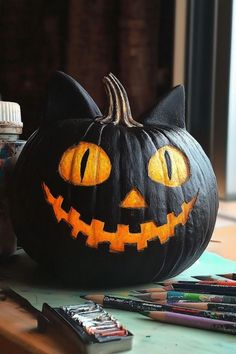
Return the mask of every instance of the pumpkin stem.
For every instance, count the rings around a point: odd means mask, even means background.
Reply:
[[[143,125],[139,123],[132,118],[130,107],[127,94],[124,88],[119,81],[114,75],[110,73],[107,77],[104,77],[103,81],[104,83],[109,102],[108,112],[106,117],[100,117],[96,119],[98,121],[103,124],[109,123],[118,124],[122,124],[128,127],[142,127]]]

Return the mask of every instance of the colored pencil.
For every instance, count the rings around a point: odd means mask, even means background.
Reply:
[[[152,311],[165,311],[192,315],[192,316],[209,318],[222,320],[236,322],[236,313],[229,313],[225,312],[223,313],[215,311],[208,311],[196,309],[186,308],[178,306],[178,302],[175,306],[171,305],[158,305],[151,303],[144,303],[140,301],[104,295],[86,295],[82,297],[95,302],[96,302],[106,307],[114,308],[123,310],[134,311],[138,312],[149,311],[148,308],[152,308],[151,312]]]
[[[107,308],[119,309],[124,310],[138,312],[148,310],[146,311],[160,310],[162,309],[162,305],[144,301],[140,300],[129,299],[121,297],[117,297],[113,296],[98,294],[93,294],[89,295],[86,295],[80,296],[85,299],[90,300]]]
[[[163,286],[162,289],[167,291],[172,290],[187,292],[205,293],[210,294],[225,295],[236,296],[236,286],[230,286],[214,284],[208,284],[190,283],[186,282],[186,283],[181,282],[183,283],[173,283],[166,285]],[[159,287],[157,291],[161,291]]]
[[[219,276],[233,280],[236,280],[236,273],[228,273],[224,274],[216,274]]]
[[[167,312],[161,312],[154,311],[150,312],[145,312],[142,314],[157,321],[166,323],[182,325],[189,327],[193,327],[197,328],[210,330],[222,332],[230,334],[236,334],[236,324],[229,321],[224,321],[206,318],[200,317],[196,318],[195,316],[186,315],[177,313]]]
[[[161,292],[156,292],[141,294],[130,294],[130,295],[145,301],[153,301],[155,302],[167,300],[165,301],[170,302],[177,302],[181,300],[183,300],[191,302],[206,302],[227,303],[236,304],[236,295],[235,297],[231,296],[217,295],[213,295],[204,293],[194,293],[175,291],[165,291]]]
[[[182,302],[180,301],[176,303],[172,303],[173,306],[184,307],[193,309],[197,309],[205,311],[216,311],[221,312],[236,313],[236,305],[234,304],[217,303],[199,302],[193,303],[195,302]]]
[[[160,283],[156,283],[156,284],[164,286],[166,286],[174,284],[188,284],[211,285],[231,286],[235,286],[236,288],[236,281],[231,280],[227,280],[223,279],[224,280],[209,280],[191,281],[186,281],[182,280],[178,281]]]
[[[136,289],[131,291],[143,293],[154,292],[160,292],[164,290],[172,290],[174,289],[174,285],[177,284],[175,289],[178,289],[178,285],[180,288],[182,283],[184,288],[189,286],[189,288],[193,288],[195,284],[202,285],[207,285],[210,287],[204,287],[204,290],[209,288],[214,290],[214,288],[218,289],[218,287],[212,287],[212,285],[220,285],[225,287],[227,286],[231,287],[235,287],[235,292],[236,290],[236,281],[199,281],[201,282],[193,281],[180,281],[176,282],[156,283],[160,286],[159,287],[155,287],[143,289]],[[226,288],[221,288],[224,289]]]
[[[190,276],[193,278],[200,280],[219,280],[222,278],[218,276],[204,275],[199,275],[197,276]]]

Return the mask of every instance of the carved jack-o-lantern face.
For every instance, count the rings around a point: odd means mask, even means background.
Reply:
[[[80,219],[80,212],[71,206],[67,213],[62,206],[64,196],[54,197],[48,186],[44,182],[43,187],[48,202],[52,207],[58,223],[62,220],[66,221],[71,227],[71,236],[77,238],[80,232],[87,236],[87,245],[91,247],[98,247],[99,243],[108,242],[110,251],[125,251],[125,244],[136,244],[138,250],[142,250],[148,246],[147,241],[158,238],[162,244],[167,241],[170,237],[174,236],[174,230],[177,225],[185,225],[197,198],[197,194],[187,202],[183,202],[181,206],[181,211],[177,216],[172,212],[167,214],[167,223],[158,226],[155,220],[147,221],[140,223],[141,232],[129,232],[129,225],[121,224],[117,224],[117,232],[109,232],[104,230],[105,220],[100,220],[93,218],[89,224]],[[105,151],[99,146],[95,144],[82,141],[78,145],[68,148],[63,154],[60,161],[58,170],[61,177],[68,183],[78,186],[95,186],[104,182],[109,178],[112,167],[111,161]],[[160,183],[168,187],[179,187],[189,179],[190,175],[189,162],[185,154],[175,147],[167,145],[158,149],[150,158],[147,166],[148,176],[155,182]],[[145,199],[137,188],[133,187],[119,203],[121,208],[137,209],[138,208],[148,208],[148,204]]]
[[[215,179],[210,163],[198,143],[187,133],[184,123],[184,96],[182,87],[177,87],[167,96],[140,122],[133,120],[124,88],[112,74],[103,79],[110,103],[107,116],[103,117],[87,92],[72,79],[64,74],[58,73],[52,83],[44,124],[29,140],[17,163],[12,191],[12,216],[16,231],[24,248],[36,260],[54,268],[58,275],[71,282],[93,286],[98,283],[117,285],[123,283],[147,282],[153,279],[161,279],[173,276],[193,263],[205,249],[213,230],[217,209],[217,191]]]

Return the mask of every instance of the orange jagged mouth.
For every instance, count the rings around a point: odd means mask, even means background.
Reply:
[[[45,183],[42,183],[43,188],[47,202],[52,206],[55,216],[59,223],[62,219],[71,226],[71,236],[76,239],[81,231],[87,238],[86,243],[89,247],[97,248],[99,243],[109,242],[110,251],[119,252],[124,252],[125,244],[136,244],[139,251],[140,251],[148,247],[147,241],[153,240],[158,238],[161,244],[165,243],[169,238],[174,236],[174,230],[177,225],[185,225],[188,219],[190,213],[194,206],[197,199],[197,195],[191,199],[188,203],[184,202],[181,206],[182,212],[176,217],[173,212],[167,214],[167,223],[159,226],[157,226],[155,222],[151,221],[145,222],[140,224],[141,232],[137,233],[131,233],[129,230],[129,225],[119,224],[118,223],[116,232],[109,232],[104,230],[105,222],[93,218],[89,225],[80,219],[80,213],[72,207],[70,209],[67,213],[61,206],[64,199],[62,196],[54,197]]]

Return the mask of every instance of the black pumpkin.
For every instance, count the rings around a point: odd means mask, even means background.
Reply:
[[[11,212],[16,234],[27,253],[38,262],[46,266],[67,282],[83,286],[134,284],[169,278],[181,272],[195,262],[207,246],[214,227],[218,206],[216,181],[210,162],[199,145],[185,129],[184,118],[184,90],[182,86],[176,87],[139,123],[132,119],[126,93],[119,81],[111,74],[103,79],[110,103],[107,116],[103,117],[94,102],[85,90],[75,81],[64,73],[58,72],[51,81],[48,101],[42,125],[29,139],[18,161],[15,169],[11,200]]]

